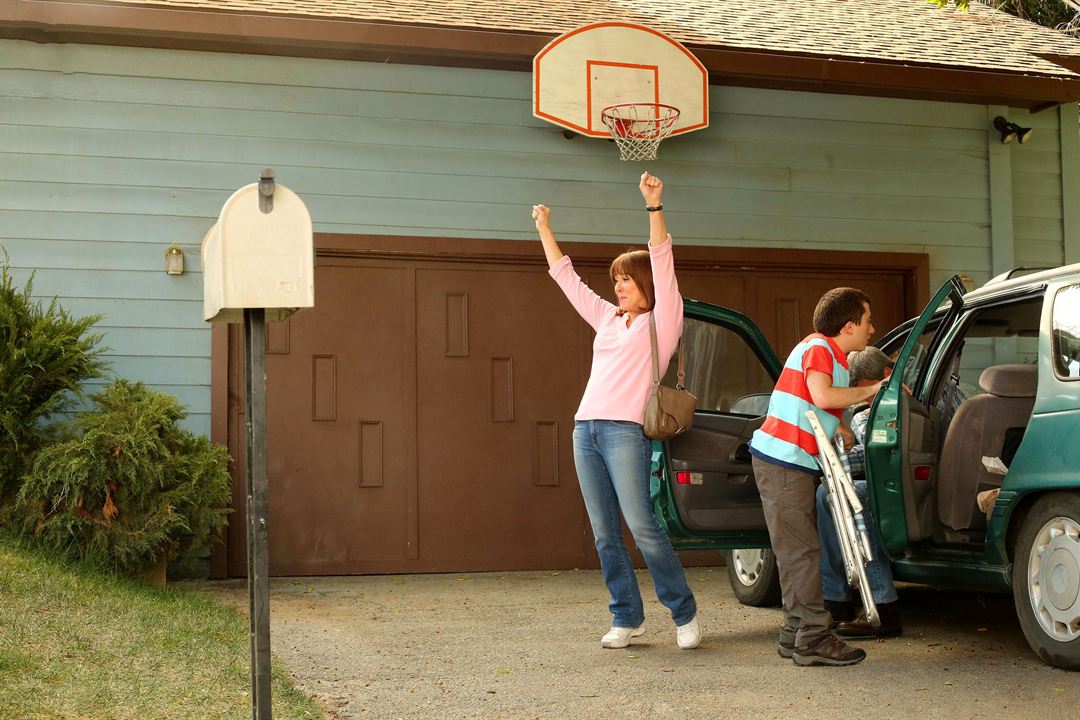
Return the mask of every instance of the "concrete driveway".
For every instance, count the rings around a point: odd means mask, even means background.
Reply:
[[[670,618],[655,599],[647,571],[637,574],[646,600],[647,632],[626,650],[602,650],[598,640],[610,624],[606,593],[598,571],[581,571],[276,579],[271,582],[272,644],[275,656],[289,667],[300,686],[320,699],[336,718],[741,718],[877,718],[964,719],[1019,717],[1080,718],[1080,676],[1044,666],[1026,645],[1008,596],[953,593],[913,586],[900,589],[906,631],[902,638],[862,643],[869,655],[863,664],[846,668],[801,668],[775,654],[779,610],[743,607],[733,598],[723,567],[687,569],[705,628],[703,644],[695,651],[678,651]],[[246,611],[246,585],[236,581],[204,584],[209,591]]]

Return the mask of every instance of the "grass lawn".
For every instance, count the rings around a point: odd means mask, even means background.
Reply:
[[[112,720],[251,718],[248,623],[245,617],[195,591],[158,590],[136,581],[103,575],[50,559],[38,552],[22,549],[0,535],[0,719],[37,720],[48,718]],[[325,719],[315,702],[296,689],[275,660],[273,683],[274,719]]]

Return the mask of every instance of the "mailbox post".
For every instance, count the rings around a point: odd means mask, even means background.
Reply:
[[[269,621],[269,505],[266,454],[265,347],[265,322],[284,320],[297,310],[314,306],[314,249],[310,216],[300,198],[287,188],[276,184],[272,170],[263,170],[259,182],[241,188],[227,200],[216,223],[204,237],[201,254],[204,283],[204,320],[211,322],[243,322],[245,351],[247,543],[253,720],[271,720],[271,700],[271,667]]]
[[[272,716],[271,703],[271,665],[269,619],[268,487],[266,469],[265,358],[265,310],[258,308],[244,309],[245,390],[246,396],[246,490],[249,610],[250,643],[253,710],[253,720],[270,720]]]

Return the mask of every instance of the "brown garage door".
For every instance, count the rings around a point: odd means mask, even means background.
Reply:
[[[428,239],[416,240],[330,236],[318,239],[315,308],[269,328],[267,366],[271,573],[277,575],[492,570],[591,567],[597,565],[573,467],[570,433],[589,367],[591,330],[576,316],[548,276],[538,247],[519,243]],[[705,248],[679,248],[676,261],[683,295],[741,309],[754,317],[781,354],[807,333],[814,302],[824,290],[843,283],[859,286],[872,295],[877,328],[882,332],[916,311],[925,292],[925,255],[825,255]],[[228,438],[233,457],[242,458],[243,416],[240,346],[235,327],[228,347]],[[234,507],[222,572],[241,576],[246,570],[241,460],[235,472]],[[619,248],[608,245],[566,245],[582,275],[600,294],[611,295],[605,265]]]

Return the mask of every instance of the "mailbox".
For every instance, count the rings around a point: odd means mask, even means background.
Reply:
[[[244,322],[243,309],[265,308],[267,322],[282,321],[298,309],[314,307],[314,253],[311,218],[302,200],[288,188],[274,182],[271,175],[260,182],[241,187],[224,204],[218,220],[202,240],[201,254],[204,283],[204,320],[211,322]]]

